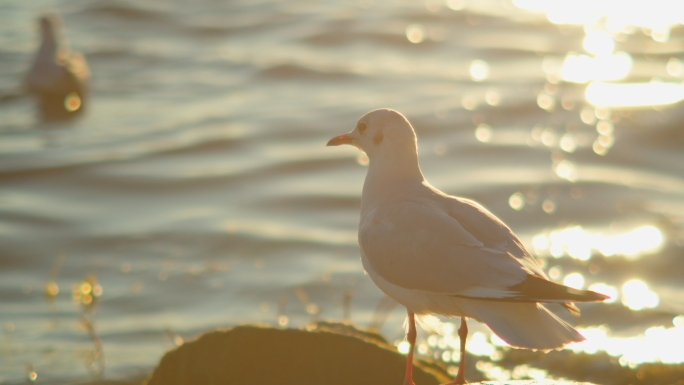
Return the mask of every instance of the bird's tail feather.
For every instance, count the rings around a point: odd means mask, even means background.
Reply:
[[[509,303],[482,301],[473,301],[468,304],[467,312],[473,317],[486,324],[494,333],[513,347],[547,350],[560,348],[569,343],[583,341],[585,338],[577,332],[574,328],[554,314],[542,305],[537,303]]]

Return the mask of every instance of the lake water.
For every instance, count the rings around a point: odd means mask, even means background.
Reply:
[[[348,310],[353,323],[368,327],[383,296],[362,270],[356,237],[361,192],[367,160],[353,148],[326,148],[328,138],[350,131],[363,113],[384,106],[406,114],[417,132],[422,170],[431,184],[448,193],[476,199],[509,224],[557,282],[609,293],[613,303],[583,305],[580,319],[558,312],[581,330],[588,341],[568,348],[584,354],[608,354],[621,367],[637,368],[650,361],[682,366],[684,338],[684,131],[681,126],[684,72],[684,14],[678,1],[640,2],[553,2],[559,9],[534,0],[498,1],[237,1],[11,0],[0,3],[0,384],[23,384],[28,376],[37,375],[36,383],[72,383],[97,378],[126,380],[148,373],[178,338],[189,339],[207,329],[251,322],[301,326],[317,318],[341,319]],[[37,17],[54,10],[62,16],[69,45],[86,56],[92,73],[90,102],[80,118],[60,123],[38,121],[32,101],[18,89],[38,45]],[[485,378],[574,377],[540,368],[516,369],[496,366],[506,349],[486,328],[473,322],[468,351],[479,357],[478,369]],[[451,360],[454,339],[421,338],[420,352]],[[394,307],[380,331],[391,341],[402,341],[403,307]]]

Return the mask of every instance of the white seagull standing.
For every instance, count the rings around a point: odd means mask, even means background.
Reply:
[[[514,233],[498,218],[474,201],[448,195],[431,186],[425,179],[419,167],[416,135],[409,121],[399,112],[388,109],[378,109],[365,114],[350,133],[332,138],[326,145],[333,146],[345,144],[353,145],[366,153],[370,161],[363,188],[358,238],[363,266],[375,284],[386,294],[407,308],[408,316],[407,338],[411,347],[407,358],[404,385],[412,385],[412,361],[416,335],[416,321],[429,332],[439,326],[439,320],[431,314],[462,318],[459,330],[461,357],[457,378],[449,384],[464,384],[465,343],[467,334],[466,317],[485,323],[495,334],[514,347],[549,350],[584,339],[577,331],[543,306],[541,302],[558,303],[576,315],[579,311],[573,302],[584,301],[601,301],[609,297],[590,291],[574,289],[551,282]]]

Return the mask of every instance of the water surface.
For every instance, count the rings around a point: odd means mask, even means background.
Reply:
[[[95,378],[128,379],[149,372],[177,337],[191,338],[203,330],[255,321],[299,327],[316,318],[342,319],[345,293],[352,292],[351,321],[367,327],[382,294],[362,272],[355,235],[366,160],[354,148],[325,148],[328,138],[349,131],[363,113],[382,106],[397,109],[408,117],[417,131],[422,169],[428,180],[442,191],[478,200],[511,226],[556,281],[610,293],[615,299],[608,305],[584,305],[581,319],[560,313],[586,335],[589,342],[568,348],[578,352],[610,354],[623,366],[636,368],[646,362],[683,363],[682,350],[662,348],[684,344],[684,261],[684,135],[679,94],[684,74],[681,20],[671,20],[678,2],[634,10],[627,6],[572,13],[545,8],[544,2],[510,1],[287,1],[84,1],[4,1],[0,13],[0,383],[19,384],[35,371],[38,383],[71,383]],[[87,57],[92,74],[90,104],[79,119],[59,123],[41,122],[18,87],[37,47],[36,18],[48,11],[60,12],[70,46]],[[480,357],[479,368],[487,378],[560,377],[537,368],[505,369],[495,363],[507,349],[482,326],[473,323],[469,350]],[[419,351],[457,362],[452,339],[424,339]],[[402,340],[403,310],[396,306],[380,330],[389,340]]]

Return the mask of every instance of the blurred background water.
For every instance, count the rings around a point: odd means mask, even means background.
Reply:
[[[349,318],[361,327],[379,323],[375,311],[383,296],[361,269],[356,236],[360,197],[367,159],[352,148],[325,148],[328,138],[349,131],[364,112],[385,106],[405,113],[417,131],[422,169],[429,182],[446,192],[478,200],[511,226],[556,281],[611,294],[612,303],[583,305],[580,319],[558,313],[578,327],[588,341],[567,348],[578,353],[608,355],[616,365],[637,369],[645,363],[684,363],[684,132],[682,128],[684,89],[684,8],[678,1],[397,0],[311,1],[70,0],[10,1],[0,2],[0,383],[72,383],[96,378],[127,379],[150,372],[166,349],[207,329],[255,321],[297,327],[319,318]],[[42,122],[19,87],[39,44],[36,18],[52,10],[60,13],[71,48],[85,54],[92,74],[90,103],[80,118],[60,123]],[[561,377],[540,367],[502,367],[497,363],[509,348],[474,321],[468,347],[485,379]],[[453,334],[443,338],[423,336],[418,352],[458,363]],[[380,331],[402,349],[404,311],[399,306],[390,311]]]

